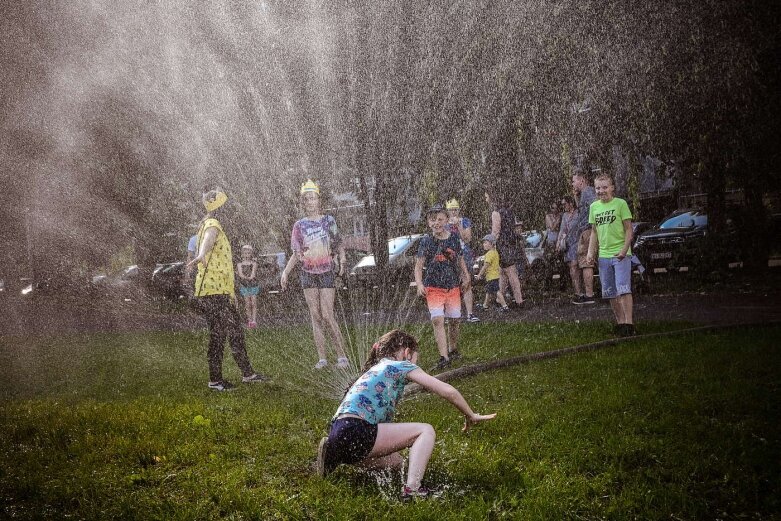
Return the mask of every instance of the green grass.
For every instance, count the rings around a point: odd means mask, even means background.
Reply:
[[[323,375],[312,377],[311,333],[307,330],[255,330],[248,341],[252,360],[275,377],[275,384],[244,386],[230,394],[209,392],[205,386],[205,334],[80,335],[34,339],[0,338],[0,362],[7,372],[0,386],[0,517],[106,519],[357,519],[362,518],[547,519],[781,519],[779,395],[781,380],[781,327],[637,340],[603,350],[483,374],[454,382],[479,412],[499,412],[498,418],[463,435],[458,412],[437,397],[419,394],[401,403],[398,420],[432,422],[439,436],[428,474],[429,482],[446,487],[443,499],[402,505],[397,502],[399,476],[380,477],[344,467],[324,481],[311,471],[316,444],[338,402],[328,396],[329,383]],[[471,363],[604,339],[607,323],[577,325],[529,324],[478,325],[464,329],[463,345]],[[424,365],[436,359],[429,331],[423,327]],[[236,367],[226,351],[225,375],[237,379]],[[682,324],[649,324],[643,331],[670,330]]]

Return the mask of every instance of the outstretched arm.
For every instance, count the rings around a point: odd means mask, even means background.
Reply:
[[[496,416],[496,413],[486,415],[482,415],[474,412],[461,394],[455,387],[428,374],[421,369],[416,369],[408,373],[408,378],[422,387],[439,396],[445,399],[455,406],[465,417],[464,431],[468,430],[471,426],[479,422],[492,419]]]

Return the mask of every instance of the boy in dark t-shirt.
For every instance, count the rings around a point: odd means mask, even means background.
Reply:
[[[459,237],[448,230],[448,214],[442,206],[434,206],[427,213],[427,223],[432,232],[421,239],[416,257],[415,270],[415,278],[418,294],[426,299],[434,330],[434,335],[441,358],[434,369],[442,369],[450,365],[452,360],[460,357],[457,347],[457,343],[461,313],[461,290],[469,289],[470,279],[464,260]],[[445,326],[445,317],[450,319],[447,332]],[[425,280],[423,276],[424,264],[426,269]]]

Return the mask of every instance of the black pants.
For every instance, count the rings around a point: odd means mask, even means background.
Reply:
[[[207,355],[209,370],[209,379],[213,382],[222,381],[222,366],[225,340],[229,340],[233,357],[245,377],[250,376],[254,374],[246,349],[245,337],[239,312],[229,295],[210,295],[197,298],[198,306],[206,319],[210,332]]]

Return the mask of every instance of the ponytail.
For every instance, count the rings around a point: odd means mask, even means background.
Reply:
[[[370,349],[365,363],[362,370],[364,373],[384,358],[392,357],[401,349],[409,348],[414,352],[418,352],[418,342],[413,336],[399,329],[394,329],[384,334],[374,343]],[[355,382],[354,381],[345,388],[345,395]]]
[[[364,372],[368,370],[382,359],[387,357],[391,357],[401,349],[409,348],[416,352],[418,348],[417,340],[411,335],[398,329],[394,329],[384,334],[373,345],[369,352],[363,368]]]

